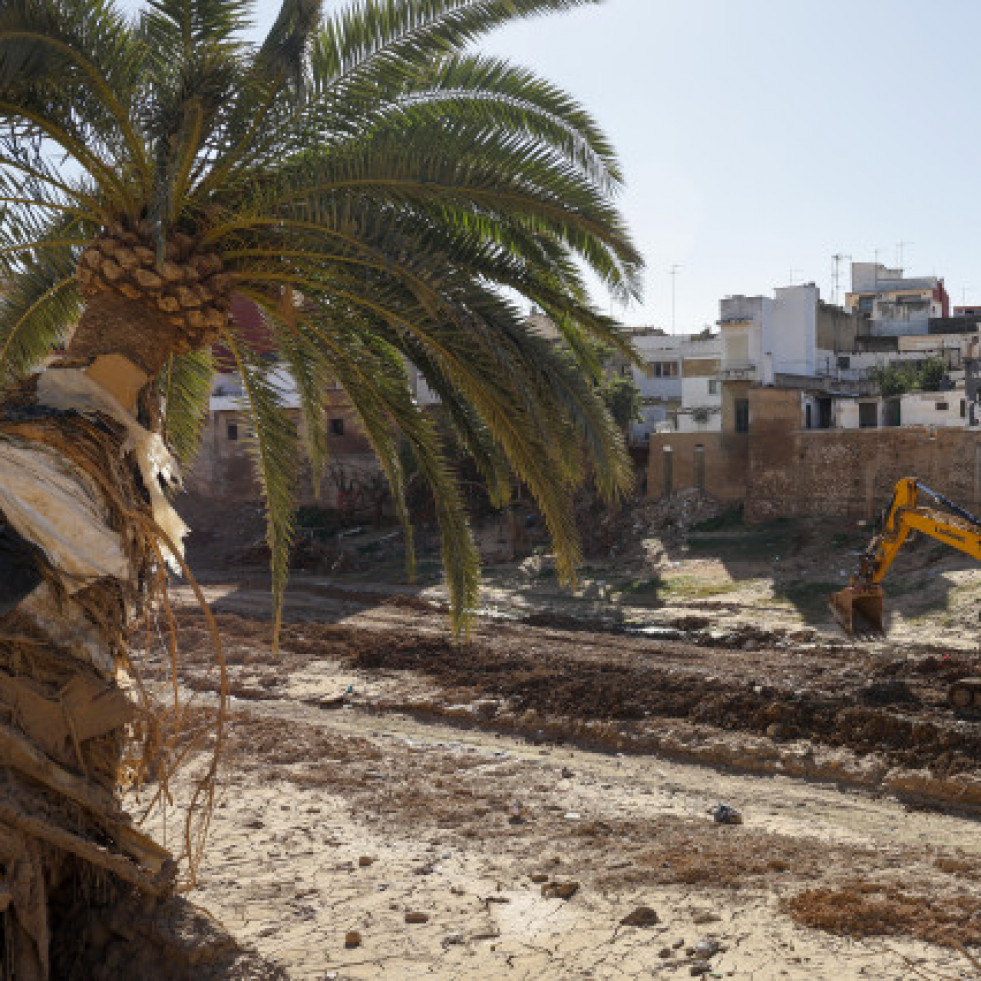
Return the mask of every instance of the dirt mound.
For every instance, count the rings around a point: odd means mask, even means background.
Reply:
[[[773,685],[743,685],[724,675],[705,676],[659,665],[660,645],[650,645],[646,655],[636,651],[630,659],[608,660],[547,657],[476,643],[460,648],[444,638],[419,636],[379,636],[374,633],[347,655],[348,663],[360,669],[420,672],[436,680],[458,700],[495,698],[513,715],[533,712],[542,719],[611,720],[633,721],[651,718],[671,718],[785,739],[809,739],[861,753],[880,753],[895,765],[926,769],[943,777],[976,770],[981,754],[981,733],[974,727],[959,727],[914,713],[918,699],[904,682],[874,676],[853,686],[822,690],[787,689]],[[895,671],[894,663],[882,666],[889,675]]]
[[[841,888],[807,890],[786,901],[785,908],[796,922],[809,927],[854,937],[879,936],[913,936],[923,941],[956,948],[981,945],[981,900],[975,897],[932,897],[892,886],[864,883],[858,883]]]

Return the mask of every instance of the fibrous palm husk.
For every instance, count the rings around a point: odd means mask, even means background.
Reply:
[[[83,296],[92,297],[102,292],[115,292],[128,299],[148,302],[164,314],[176,331],[175,354],[202,348],[213,342],[226,324],[231,303],[232,279],[224,270],[222,259],[217,252],[202,248],[189,236],[177,234],[166,245],[162,259],[152,247],[144,234],[115,225],[83,251],[77,265],[76,276]]]
[[[0,490],[0,577],[13,573],[0,597],[0,906],[7,959],[18,978],[47,978],[47,896],[66,877],[124,882],[151,896],[173,891],[178,867],[170,853],[137,829],[119,802],[121,787],[140,785],[153,775],[160,789],[150,793],[151,804],[171,799],[166,783],[188,747],[177,747],[183,717],[175,679],[173,703],[165,705],[148,692],[127,655],[127,634],[137,617],[148,614],[166,599],[166,561],[183,567],[179,537],[183,528],[158,486],[168,464],[157,441],[78,372],[50,372],[41,385],[33,378],[0,404]],[[217,706],[209,714],[214,753],[192,793],[179,858],[186,862],[185,886],[193,883],[212,804],[226,694],[222,665]],[[220,641],[213,629],[216,654],[220,661]]]

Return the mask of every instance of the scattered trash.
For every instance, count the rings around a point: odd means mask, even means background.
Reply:
[[[564,779],[571,779],[574,775],[574,771],[570,768],[568,766],[564,766],[561,771],[561,777]]]
[[[659,923],[659,918],[655,910],[647,906],[642,905],[636,908],[626,916],[620,920],[620,925],[624,926],[645,927],[653,926]]]
[[[570,821],[577,821],[581,820],[581,814],[575,811],[571,811],[564,814],[564,819]]]
[[[710,810],[711,815],[716,823],[728,825],[741,825],[743,821],[742,815],[738,810],[731,806],[726,804],[720,803]]]
[[[345,936],[345,947],[351,949],[359,947],[362,942],[362,937],[359,931],[352,930],[347,932]]]
[[[542,873],[533,873],[530,877],[532,882],[536,884],[540,884],[548,882],[550,877],[546,874]]]
[[[660,950],[658,956],[663,959],[667,959],[673,957],[674,951],[669,947],[665,947]]]
[[[464,933],[456,933],[450,934],[444,938],[443,943],[444,946],[464,944],[465,940]]]
[[[691,976],[702,976],[711,973],[711,965],[705,961],[696,961],[690,965],[689,972]]]
[[[716,955],[721,950],[721,944],[713,938],[703,938],[694,945],[694,952],[697,957],[703,960],[707,960]]]
[[[404,920],[408,924],[426,924],[429,920],[429,914],[419,911],[410,911],[405,914]]]
[[[520,825],[525,823],[525,819],[523,815],[523,810],[520,803],[515,802],[510,805],[508,823],[512,825]]]
[[[363,855],[359,857],[359,861],[358,863],[360,867],[366,867],[371,866],[374,862],[376,860],[372,857]]]
[[[673,949],[677,950],[681,949],[684,945],[684,939],[679,939],[672,944]]]

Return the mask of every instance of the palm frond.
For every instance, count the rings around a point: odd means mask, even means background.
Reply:
[[[209,405],[214,375],[214,361],[209,348],[171,357],[160,380],[164,409],[164,433],[166,441],[185,468],[192,463],[200,449],[203,430],[208,417]]]
[[[242,337],[230,328],[223,337],[234,358],[244,389],[244,408],[250,424],[248,443],[255,471],[266,505],[267,542],[271,553],[272,588],[274,607],[274,646],[278,647],[284,596],[289,570],[289,554],[295,526],[295,508],[298,473],[297,465],[299,444],[295,425],[281,404],[281,394],[275,387],[267,369]]]

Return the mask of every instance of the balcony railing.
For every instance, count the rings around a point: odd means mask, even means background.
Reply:
[[[728,363],[721,368],[718,376],[720,381],[732,381],[755,380],[759,374],[759,370],[757,365],[746,363]]]

